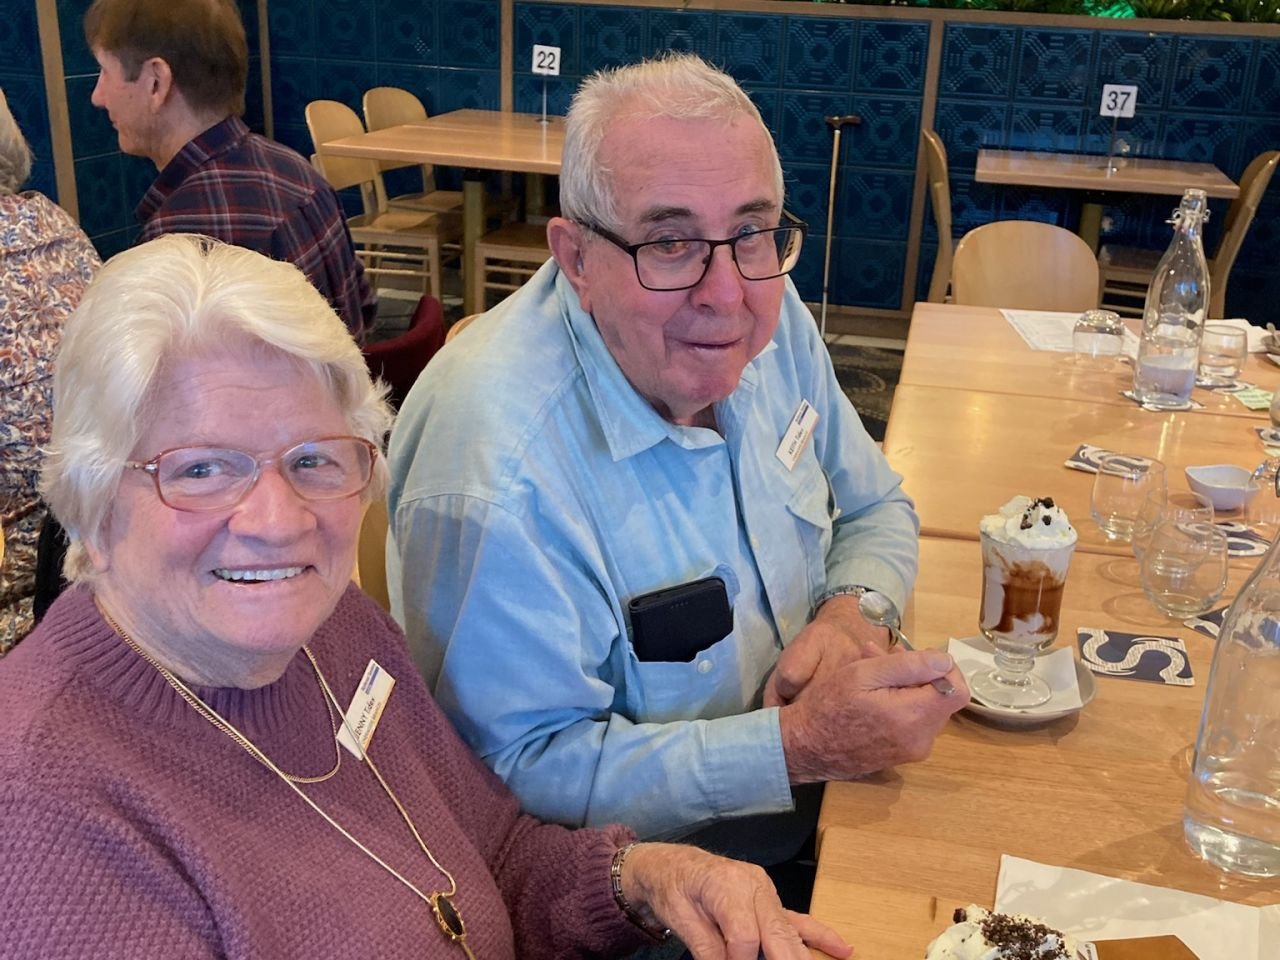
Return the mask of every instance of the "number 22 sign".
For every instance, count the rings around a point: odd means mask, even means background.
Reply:
[[[560,72],[560,59],[561,49],[555,46],[537,45],[532,46],[532,62],[531,71],[535,74],[558,76]]]
[[[1137,86],[1131,85],[1105,84],[1102,89],[1101,103],[1099,115],[1104,116],[1130,118],[1134,116],[1137,98]]]

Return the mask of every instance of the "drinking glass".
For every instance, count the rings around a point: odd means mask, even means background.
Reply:
[[[1200,348],[1196,384],[1203,387],[1227,387],[1235,385],[1247,356],[1247,341],[1245,332],[1235,327],[1218,324],[1208,324],[1204,329]]]
[[[1072,340],[1074,357],[1077,362],[1100,359],[1110,359],[1118,357],[1122,351],[1124,334],[1124,326],[1119,314],[1109,310],[1091,309],[1083,313],[1074,325]]]
[[[1140,516],[1140,523],[1136,526],[1132,539],[1132,547],[1136,558],[1140,561],[1155,528],[1161,521],[1170,520],[1182,523],[1199,522],[1212,524],[1215,519],[1214,507],[1207,497],[1190,491],[1169,493],[1157,488],[1149,492]]]
[[[1153,531],[1140,562],[1140,573],[1143,590],[1155,606],[1167,615],[1180,619],[1206,613],[1220,599],[1226,587],[1228,564],[1228,543],[1226,533],[1211,523],[1164,520]]]
[[[1133,455],[1112,453],[1100,456],[1097,460],[1098,469],[1093,486],[1090,505],[1092,517],[1107,539],[1113,542],[1131,542],[1135,532],[1144,533],[1151,518],[1144,518],[1147,497],[1154,489],[1162,494],[1167,488],[1165,467],[1160,461]]]

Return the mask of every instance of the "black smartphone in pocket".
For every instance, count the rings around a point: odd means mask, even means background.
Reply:
[[[632,645],[638,659],[644,662],[689,662],[700,652],[727,636],[733,630],[733,618],[724,581],[718,577],[709,577],[665,588],[638,596],[628,602],[628,613],[632,630]]]

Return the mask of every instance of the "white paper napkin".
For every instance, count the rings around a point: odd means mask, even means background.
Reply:
[[[1175,934],[1202,960],[1271,960],[1280,955],[1280,906],[1254,907],[1142,883],[1126,881],[1069,868],[1050,866],[1006,855],[1001,858],[995,905],[999,912],[1022,913],[1042,918],[1049,924],[1086,941]]]
[[[1054,714],[1082,707],[1072,650],[1065,646],[1050,653],[1036,657],[1033,662],[1032,673],[1045,681],[1051,689],[1051,698],[1040,706],[1018,709],[1018,713],[1033,716],[1039,713]],[[975,638],[949,638],[948,651],[967,678],[984,669],[994,666],[994,655],[986,641]]]

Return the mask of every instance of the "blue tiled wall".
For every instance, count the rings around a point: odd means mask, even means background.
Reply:
[[[1078,193],[980,184],[972,179],[978,148],[986,146],[1102,153],[1108,145],[1111,121],[1096,115],[1104,83],[1135,84],[1139,87],[1137,116],[1119,122],[1119,135],[1136,154],[1214,163],[1235,180],[1258,152],[1280,148],[1280,39],[1258,37],[1224,37],[1100,30],[945,23],[935,126],[948,150],[956,234],[998,218],[1038,219],[1075,228]],[[1257,320],[1276,319],[1275,303],[1280,302],[1280,274],[1273,265],[1280,233],[1280,179],[1270,188],[1231,276],[1226,311]],[[1102,240],[1162,248],[1170,235],[1165,221],[1177,198],[1121,194],[1105,210]],[[927,288],[937,237],[929,217],[917,281],[918,296]],[[1227,201],[1214,201],[1205,246],[1213,254]]]
[[[90,99],[97,77],[97,65],[85,42],[81,22],[92,0],[57,0],[66,91],[81,224],[104,259],[130,245],[140,232],[133,210],[157,174],[152,161],[119,153],[117,137],[106,112],[93,106]],[[262,130],[263,114],[256,0],[238,0],[248,37],[250,61],[245,119],[253,129]]]
[[[6,14],[0,18],[0,82],[11,111],[29,143],[33,153],[33,169],[26,188],[40,191],[56,201],[57,195],[51,143],[49,114],[44,82],[35,0],[10,0],[6,4]]]

